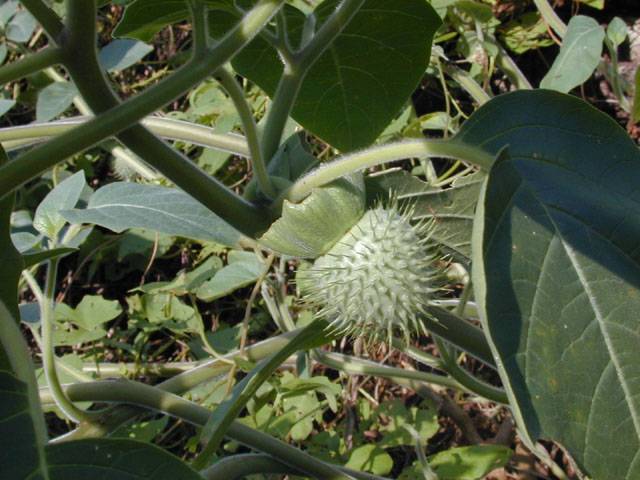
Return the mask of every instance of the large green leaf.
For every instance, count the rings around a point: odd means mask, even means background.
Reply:
[[[48,445],[46,451],[51,480],[93,480],[97,478],[106,478],[116,480],[203,480],[201,476],[185,463],[167,452],[151,444],[133,440],[123,439],[88,439],[79,441],[65,442]]]
[[[207,241],[212,241],[232,247],[237,246],[242,237],[240,233],[186,193],[177,189],[125,182],[116,182],[98,189],[91,198],[86,209],[66,210],[59,211],[71,223],[94,223],[118,232],[135,227],[157,231],[163,233]]]
[[[438,187],[433,187],[401,170],[393,170],[372,176],[366,179],[367,194],[370,201],[387,197],[390,190],[402,202],[414,207],[414,219],[434,218],[436,223],[432,236],[433,240],[447,248],[451,251],[468,259],[471,258],[471,233],[476,203],[485,174],[480,172],[456,180],[450,188],[443,189]]]
[[[578,15],[571,19],[558,56],[555,60],[551,68],[540,84],[541,88],[553,89],[562,92],[567,92],[586,81],[593,73],[600,61],[603,40],[605,36],[604,28],[593,19],[589,17]]]
[[[429,62],[432,38],[441,23],[437,14],[425,0],[367,0],[335,40],[313,65],[305,77],[292,112],[292,117],[306,128],[340,150],[347,151],[368,146],[373,142],[400,110],[420,80]],[[237,72],[255,82],[271,96],[275,93],[284,66],[274,47],[261,37],[257,37],[234,58],[232,65]],[[287,27],[295,45],[300,36],[306,16],[292,7],[286,5]],[[325,0],[313,11],[318,27],[336,10],[339,0]],[[234,17],[215,12],[210,18],[210,24],[217,36],[233,24]]]
[[[478,204],[473,241],[473,278],[483,323],[492,344],[514,412],[533,438],[546,437],[561,442],[591,477],[601,480],[640,477],[640,364],[637,356],[640,349],[640,193],[640,153],[636,145],[611,119],[577,98],[547,91],[518,92],[496,98],[478,110],[463,127],[456,140],[478,144],[493,154],[508,144],[510,152],[503,151],[493,165]]]

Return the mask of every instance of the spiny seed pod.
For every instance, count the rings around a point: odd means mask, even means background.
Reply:
[[[354,338],[364,336],[370,341],[382,341],[390,344],[393,334],[399,331],[407,340],[411,332],[425,332],[421,316],[429,315],[425,310],[441,286],[440,278],[442,271],[437,265],[440,257],[430,240],[434,225],[433,220],[411,224],[412,209],[399,209],[396,202],[392,202],[390,207],[379,206],[366,212],[358,222],[325,254],[317,258],[311,268],[304,273],[305,297],[310,303],[320,306],[319,316],[328,320],[337,331]]]

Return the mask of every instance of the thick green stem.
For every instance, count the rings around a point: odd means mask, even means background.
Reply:
[[[237,454],[225,458],[217,462],[211,467],[203,471],[199,472],[205,479],[216,480],[222,479],[229,480],[241,479],[253,474],[285,474],[299,476],[304,476],[304,473],[281,461],[276,458],[263,454]],[[357,471],[338,466],[335,468],[357,479],[364,480],[384,480],[384,478],[364,472]]]
[[[270,109],[267,116],[262,145],[264,158],[268,163],[276,152],[280,144],[285,125],[305,76],[313,64],[340,33],[362,5],[365,0],[344,0],[308,43],[304,44],[301,50],[290,56],[286,56],[291,61],[286,64]],[[286,35],[286,32],[279,32],[280,36]]]
[[[132,404],[145,408],[149,408],[184,420],[198,426],[204,426],[213,414],[211,410],[188,401],[182,398],[145,384],[123,380],[117,381],[100,381],[66,386],[65,393],[72,399],[76,401],[86,401],[122,403]],[[347,480],[353,477],[342,473],[333,466],[325,463],[300,450],[262,432],[251,428],[235,421],[227,431],[227,437],[254,449],[273,456],[301,471],[318,478],[334,480]]]
[[[476,165],[487,170],[493,162],[493,157],[489,154],[477,147],[456,142],[455,140],[442,140],[420,139],[387,144],[374,148],[354,153],[337,159],[313,171],[296,181],[282,197],[297,204],[315,188],[355,171],[393,161],[418,157],[443,157],[460,159]]]
[[[225,134],[215,133],[213,128],[189,122],[161,117],[147,117],[140,122],[154,134],[166,139],[195,144],[204,147],[222,150],[238,156],[249,157],[250,155],[246,139],[240,135],[229,133]],[[10,127],[0,129],[0,140],[7,151],[36,142],[40,142],[52,137],[65,133],[90,120],[93,117],[75,117],[43,124],[33,124]]]
[[[52,10],[41,0],[20,0],[22,4],[40,24],[51,39],[58,43],[59,37],[63,34],[64,26],[57,14]]]
[[[266,168],[266,164],[262,155],[261,146],[256,123],[250,108],[247,102],[244,92],[233,75],[224,68],[220,68],[216,74],[222,86],[228,94],[233,102],[242,123],[250,153],[253,170],[261,189],[271,200],[277,198],[277,193],[269,178]]]
[[[0,68],[0,84],[9,83],[55,65],[62,63],[63,57],[63,50],[57,47],[48,47],[33,54],[30,54],[17,61],[5,65]]]
[[[491,96],[466,72],[460,68],[447,66],[443,64],[442,67],[444,73],[452,78],[466,90],[478,104],[482,105],[490,100]]]
[[[94,11],[95,2],[69,1],[69,38],[79,42],[83,38],[85,43],[65,43],[65,63],[83,96],[94,111],[104,113],[74,130],[58,137],[38,148],[26,153],[17,160],[0,169],[0,197],[64,159],[89,147],[118,132],[122,132],[118,137],[126,146],[155,167],[201,202],[244,233],[253,236],[265,230],[270,223],[263,212],[209,176],[194,164],[141,127],[122,131],[191,88],[212,72],[216,70],[252,38],[281,6],[284,0],[262,0],[241,21],[201,58],[194,58],[174,75],[126,102],[113,107],[115,97],[105,85],[105,81],[95,59],[95,43],[93,27],[80,24],[75,31],[75,20],[79,22]]]

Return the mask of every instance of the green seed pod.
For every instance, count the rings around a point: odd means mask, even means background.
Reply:
[[[295,204],[285,200],[281,216],[259,240],[262,245],[282,255],[300,258],[315,258],[324,253],[339,241],[343,236],[363,215],[365,208],[365,193],[363,177],[361,173],[353,173],[314,190],[309,196],[299,203]]]
[[[430,241],[434,225],[433,220],[411,224],[412,209],[399,209],[393,200],[388,207],[379,206],[366,212],[356,224],[325,254],[317,258],[312,267],[303,274],[305,297],[311,304],[320,306],[319,316],[328,320],[337,331],[352,337],[366,336],[369,340],[390,342],[393,334],[399,331],[407,339],[411,331],[426,331],[419,317],[427,314],[425,308],[440,288],[441,268],[434,266],[440,257]]]

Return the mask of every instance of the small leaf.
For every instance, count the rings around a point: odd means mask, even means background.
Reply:
[[[57,235],[67,222],[60,213],[61,210],[72,208],[76,205],[86,184],[83,171],[81,170],[66,179],[51,191],[50,191],[37,208],[34,217],[33,226],[40,232],[52,240],[56,240]]]
[[[78,250],[77,248],[68,248],[57,248],[40,251],[33,252],[27,251],[23,253],[24,263],[24,268],[28,268],[32,266],[54,258],[69,254]]]
[[[85,295],[79,304],[73,309],[67,307],[64,312],[60,309],[64,304],[57,304],[55,312],[55,321],[71,321],[77,325],[88,330],[93,330],[97,327],[117,317],[122,313],[122,309],[120,305],[117,301],[111,301],[105,300],[101,295]]]
[[[16,104],[15,100],[4,99],[0,99],[0,116],[4,115],[7,112]]]
[[[137,40],[131,39],[116,39],[104,47],[97,56],[102,68],[110,72],[115,72],[123,70],[136,63],[153,50],[153,47]]]
[[[492,471],[507,464],[514,452],[508,448],[503,446],[481,445],[475,445],[471,446],[458,447],[435,454],[429,458],[429,464],[435,471],[438,478],[442,480],[478,480],[483,478]]]
[[[640,65],[636,70],[635,76],[634,97],[633,101],[632,114],[633,122],[636,123],[640,122]]]
[[[385,475],[389,473],[393,466],[393,461],[390,455],[376,445],[370,443],[354,448],[351,452],[348,460],[344,466],[351,469],[369,472],[375,475]]]
[[[19,7],[19,3],[18,0],[5,0],[0,6],[0,26],[4,28],[11,18],[17,11]]]
[[[39,92],[36,107],[36,123],[45,123],[66,111],[71,105],[75,96],[78,94],[76,87],[71,83],[64,81],[52,83]]]
[[[540,87],[554,90],[565,93],[584,82],[592,75],[600,61],[602,50],[602,44],[605,34],[604,28],[592,18],[578,15],[571,18],[559,54],[548,73],[541,82]]]
[[[205,301],[211,301],[224,296],[239,288],[252,284],[260,277],[265,267],[253,252],[241,252],[237,251],[230,254],[229,264],[216,272],[213,278],[203,283],[197,290],[197,297]]]
[[[16,42],[23,43],[29,41],[36,27],[36,21],[30,13],[24,10],[22,10],[17,12],[8,25],[6,31],[6,35],[7,39]]]
[[[125,182],[115,182],[98,189],[91,198],[85,210],[65,210],[60,213],[71,223],[93,223],[120,232],[130,228],[137,227],[168,234],[207,241],[212,241],[231,247],[237,247],[242,237],[240,233],[186,193],[177,189]]]
[[[617,46],[623,43],[627,37],[627,26],[625,22],[619,17],[614,17],[611,21],[607,27],[606,32],[608,38]]]

